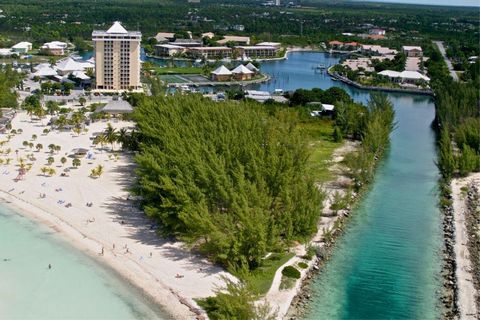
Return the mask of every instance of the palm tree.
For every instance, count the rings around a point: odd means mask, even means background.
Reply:
[[[52,154],[53,154],[56,149],[56,146],[54,144],[50,144],[49,143],[48,148]]]
[[[118,140],[118,136],[115,127],[114,129],[110,123],[108,123],[106,130],[105,129],[104,134],[106,142],[110,143],[113,151],[114,147],[114,143]]]
[[[43,175],[46,176],[47,172],[48,172],[48,168],[46,167],[41,167],[40,170]]]
[[[53,176],[56,172],[54,168],[48,168],[48,172],[50,176]]]
[[[39,142],[36,146],[37,152],[40,152],[41,149],[43,149],[43,145],[40,143]]]
[[[125,149],[126,147],[126,142],[128,138],[128,132],[126,128],[121,128],[118,133],[118,135],[117,140],[122,144],[122,148]]]
[[[48,165],[52,165],[54,162],[54,158],[50,156],[50,157],[47,158],[47,161]]]
[[[37,135],[35,134],[33,134],[31,140],[35,141],[37,139]]]
[[[68,160],[64,157],[63,156],[60,160],[60,161],[62,164],[63,167],[67,161]]]
[[[78,100],[81,106],[84,106],[85,102],[86,104],[86,99],[84,97],[80,97],[79,100]]]
[[[72,166],[75,167],[75,168],[80,166],[81,164],[81,163],[80,159],[76,158],[75,157],[72,161]]]

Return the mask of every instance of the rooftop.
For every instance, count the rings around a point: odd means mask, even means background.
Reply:
[[[113,36],[117,35],[122,36],[132,36],[136,37],[141,36],[141,32],[139,31],[128,31],[117,21],[115,21],[111,27],[106,31],[102,30],[95,30],[92,32],[92,36]]]

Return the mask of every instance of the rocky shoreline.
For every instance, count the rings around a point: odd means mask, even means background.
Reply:
[[[473,281],[474,286],[477,292],[476,298],[477,312],[477,317],[480,317],[480,295],[480,223],[480,185],[473,183],[471,183],[468,188],[467,195],[467,204],[466,221],[467,233],[469,237],[468,241],[468,245],[472,267]]]
[[[453,319],[458,317],[459,313],[457,301],[458,297],[458,293],[455,274],[456,266],[454,247],[455,238],[454,231],[454,210],[451,203],[452,199],[451,192],[443,196],[449,201],[449,205],[444,205],[441,209],[443,216],[443,227],[444,247],[442,251],[444,264],[442,272],[443,282],[443,288],[440,300],[445,311],[441,314],[443,319]]]

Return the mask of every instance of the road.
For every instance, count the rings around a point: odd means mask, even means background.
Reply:
[[[459,79],[457,73],[454,71],[453,66],[451,62],[448,58],[446,54],[446,51],[442,41],[433,41],[437,46],[445,61],[449,70],[451,76],[455,81],[459,81]]]

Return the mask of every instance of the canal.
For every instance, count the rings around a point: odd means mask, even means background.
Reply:
[[[440,317],[439,293],[442,281],[440,274],[442,262],[441,257],[442,240],[441,217],[438,207],[437,181],[439,177],[435,162],[436,154],[434,133],[430,126],[434,116],[434,104],[431,97],[411,94],[387,94],[395,107],[397,127],[391,135],[391,146],[379,166],[375,180],[353,213],[344,234],[338,241],[331,258],[310,287],[313,293],[306,319],[435,319]],[[356,101],[364,102],[368,101],[369,93],[331,80],[325,73],[314,73],[313,66],[320,63],[328,65],[334,64],[338,59],[327,54],[298,52],[291,54],[286,62],[279,61],[263,64],[262,70],[274,76],[272,83],[259,85],[258,89],[271,91],[276,88],[288,90],[317,87],[325,89],[335,85],[345,88]]]

